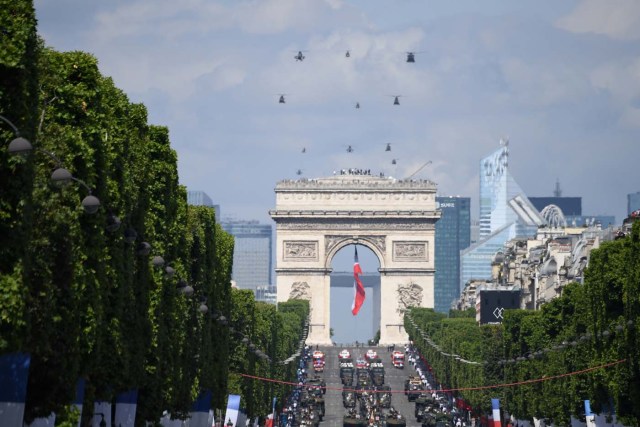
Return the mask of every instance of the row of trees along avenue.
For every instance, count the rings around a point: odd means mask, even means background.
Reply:
[[[405,326],[411,338],[425,357],[438,381],[447,389],[455,389],[454,394],[461,397],[480,413],[490,413],[490,398],[498,397],[506,411],[521,419],[546,418],[558,425],[569,425],[570,415],[584,419],[584,400],[589,398],[595,412],[609,413],[614,408],[619,420],[628,425],[639,425],[640,416],[640,374],[638,364],[640,334],[638,320],[640,309],[640,221],[636,221],[630,234],[622,239],[603,243],[599,249],[592,251],[589,266],[585,273],[584,284],[574,283],[567,286],[559,297],[542,306],[540,310],[507,310],[501,325],[476,325],[474,312],[452,312],[448,317],[429,309],[413,308],[405,315]],[[473,388],[501,384],[516,384],[512,386],[481,389]],[[575,375],[563,375],[587,370]]]
[[[187,206],[185,188],[179,185],[176,152],[171,148],[168,128],[148,124],[145,106],[130,102],[125,94],[99,72],[97,59],[84,52],[56,52],[38,38],[33,3],[25,0],[0,0],[0,114],[11,122],[0,125],[0,354],[22,352],[31,355],[25,421],[56,412],[59,423],[74,416],[68,410],[78,378],[86,379],[85,408],[92,408],[93,400],[112,401],[119,392],[138,389],[137,424],[158,420],[165,409],[176,415],[186,415],[201,390],[212,390],[214,408],[225,408],[227,393],[239,394],[250,415],[270,413],[270,396],[284,395],[285,389],[242,378],[239,372],[288,380],[294,378],[293,365],[275,364],[296,352],[308,313],[308,304],[296,301],[276,307],[256,302],[252,293],[230,289],[233,238],[217,225],[212,208]],[[15,129],[36,148],[26,156],[9,155],[7,144],[17,136]],[[62,166],[73,175],[72,184],[60,187],[50,179],[51,171]],[[100,200],[100,208],[93,214],[87,214],[79,202],[89,193]],[[267,357],[257,357],[248,347],[262,351]]]

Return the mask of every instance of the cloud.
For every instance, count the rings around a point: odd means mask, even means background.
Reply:
[[[593,86],[606,92],[610,97],[614,105],[619,111],[619,123],[625,127],[640,128],[640,111],[636,104],[640,96],[640,57],[634,60],[616,61],[612,61],[602,65],[591,71],[590,76]]]
[[[557,26],[568,31],[578,33],[594,33],[621,40],[636,40],[640,39],[640,3],[636,0],[583,0],[570,14],[557,21]]]
[[[164,40],[174,40],[180,37],[209,34],[237,29],[249,34],[276,34],[291,30],[306,33],[347,24],[358,25],[363,23],[363,16],[355,14],[352,8],[345,7],[341,0],[240,0],[232,2],[225,2],[205,0],[136,0],[119,5],[111,10],[104,10],[96,15],[96,28],[92,31],[96,37],[104,42],[131,36],[151,36]]]

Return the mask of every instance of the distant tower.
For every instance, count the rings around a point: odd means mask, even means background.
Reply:
[[[562,191],[560,185],[559,180],[557,177],[555,188],[553,193],[554,195],[554,197],[562,197]]]

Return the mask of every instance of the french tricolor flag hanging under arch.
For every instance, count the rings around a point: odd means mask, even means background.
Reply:
[[[352,306],[352,313],[354,316],[357,315],[365,299],[365,290],[360,278],[362,271],[358,259],[357,246],[355,246],[354,263],[354,298]]]

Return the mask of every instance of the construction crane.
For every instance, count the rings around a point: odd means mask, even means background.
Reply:
[[[410,179],[423,169],[425,167],[431,164],[433,162],[429,160],[418,168],[415,172],[408,176],[406,179]]]

